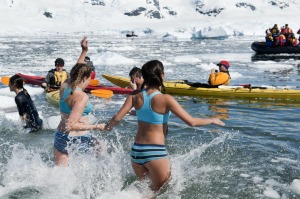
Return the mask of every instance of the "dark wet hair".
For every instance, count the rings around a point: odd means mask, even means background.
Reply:
[[[61,58],[57,58],[55,61],[55,66],[64,66],[64,60]]]
[[[153,60],[146,63],[142,66],[142,75],[144,79],[144,82],[142,86],[143,89],[144,85],[151,86],[156,86],[161,87],[163,93],[164,92],[165,94],[165,88],[163,84],[163,81],[162,76],[164,73],[164,69],[163,65],[160,61],[156,60]]]
[[[137,67],[133,67],[129,73],[129,76],[132,77],[134,75],[138,76],[140,78],[142,75],[142,70],[141,69]]]
[[[71,69],[70,74],[70,87],[74,89],[77,85],[79,85],[82,80],[84,80],[84,78],[89,78],[91,74],[92,70],[91,67],[90,67],[83,63],[78,63]]]
[[[12,75],[14,76],[10,77],[9,81],[9,85],[12,86],[14,86],[19,89],[23,89],[25,94],[29,96],[30,96],[26,89],[24,87],[24,82],[22,78],[18,75]]]

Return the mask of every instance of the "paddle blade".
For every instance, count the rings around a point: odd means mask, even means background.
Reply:
[[[93,86],[98,86],[100,83],[100,81],[96,79],[91,79],[90,81],[90,85]]]
[[[6,85],[8,86],[9,84],[10,77],[6,76],[2,76],[4,77],[1,77],[1,82]]]
[[[92,90],[90,91],[92,95],[99,97],[106,98],[111,98],[113,94],[114,93],[110,90],[100,89],[95,89],[97,90]]]

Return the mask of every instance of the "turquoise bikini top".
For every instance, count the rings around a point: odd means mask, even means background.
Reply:
[[[171,113],[169,110],[167,113],[163,114],[158,113],[151,109],[151,101],[154,96],[158,94],[161,94],[161,92],[157,91],[149,95],[147,94],[145,89],[142,90],[142,91],[144,102],[143,106],[140,109],[136,110],[137,117],[139,121],[148,122],[146,123],[155,124],[160,124],[167,123]]]
[[[63,95],[61,97],[59,101],[59,105],[60,111],[66,114],[70,115],[71,111],[72,108],[67,104],[66,100],[72,91],[72,89],[70,88],[68,88],[68,84],[66,84],[66,86],[64,90]],[[89,114],[92,110],[92,105],[89,100],[82,114],[82,116],[85,116]],[[80,88],[76,88],[76,90],[81,90]]]

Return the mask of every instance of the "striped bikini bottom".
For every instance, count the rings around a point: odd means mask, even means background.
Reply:
[[[139,144],[135,143],[132,145],[131,154],[131,160],[135,163],[142,165],[143,165],[153,160],[155,160],[167,157],[167,152],[165,146],[166,145],[148,144]]]

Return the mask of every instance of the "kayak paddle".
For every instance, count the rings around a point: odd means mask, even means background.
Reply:
[[[98,86],[100,83],[100,81],[96,79],[91,79],[90,81],[90,85],[93,86]]]
[[[8,76],[5,76],[1,77],[1,82],[6,85],[8,86],[9,84],[10,77]]]
[[[101,89],[97,89],[95,90],[91,90],[90,93],[95,96],[105,98],[111,98],[113,94],[114,93],[110,90]]]

